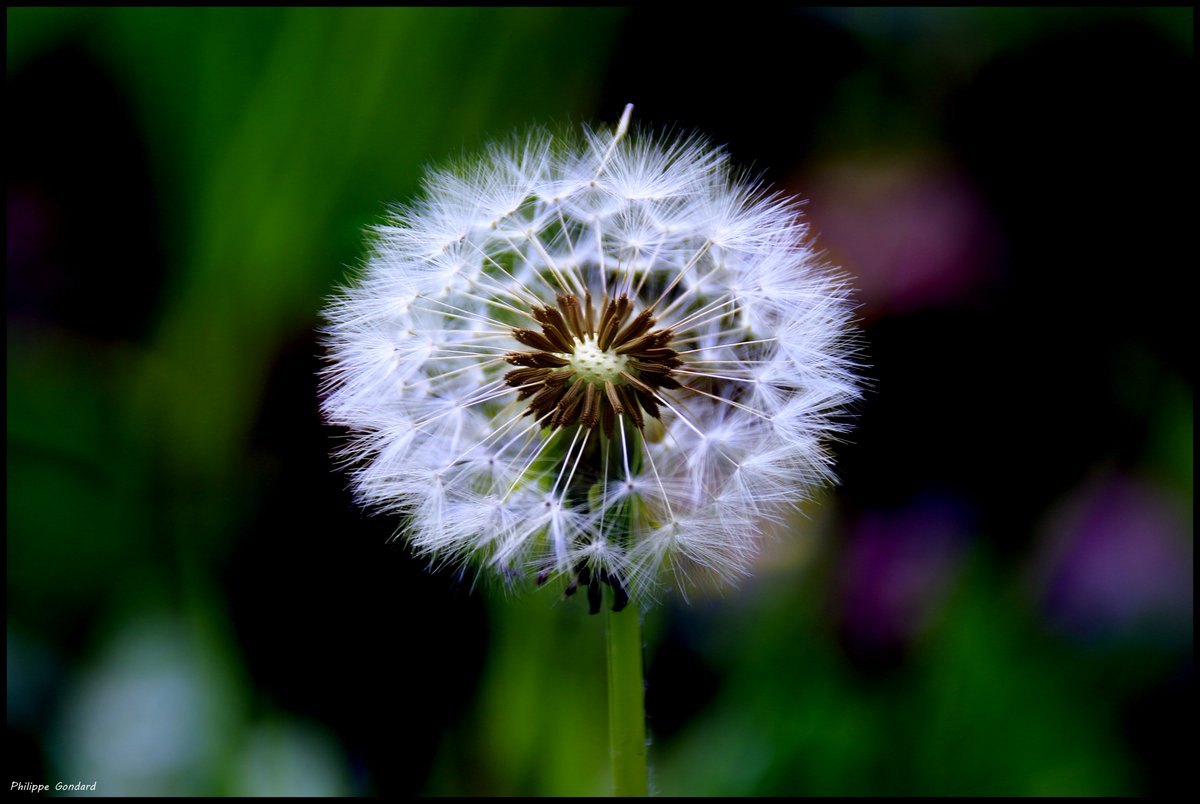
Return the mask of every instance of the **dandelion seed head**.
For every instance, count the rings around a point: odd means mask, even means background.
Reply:
[[[845,408],[860,395],[849,289],[812,251],[797,203],[734,174],[724,153],[695,137],[667,139],[631,129],[628,109],[615,130],[586,129],[577,138],[537,134],[488,148],[480,158],[428,174],[422,196],[374,229],[372,253],[354,284],[342,290],[325,308],[328,355],[322,403],[326,418],[350,434],[338,457],[348,465],[358,501],[371,509],[404,516],[403,534],[415,551],[439,564],[472,564],[504,578],[566,579],[566,593],[602,582],[643,597],[707,574],[732,582],[748,573],[766,526],[834,479],[828,443],[846,430]]]

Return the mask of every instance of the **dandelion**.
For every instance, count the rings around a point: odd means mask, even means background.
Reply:
[[[563,579],[567,595],[586,588],[592,612],[600,610],[602,585],[610,586],[614,609],[704,572],[729,581],[746,574],[767,526],[832,478],[827,442],[845,427],[841,412],[857,395],[848,287],[822,266],[808,242],[795,202],[733,177],[726,156],[695,138],[663,141],[629,131],[630,106],[614,132],[588,130],[576,143],[541,134],[489,150],[484,158],[427,177],[424,197],[375,231],[374,250],[360,279],[327,309],[330,354],[323,406],[328,418],[354,434],[342,454],[354,467],[353,482],[360,501],[373,509],[403,514],[412,549],[437,561],[493,568],[502,578]]]
[[[397,211],[375,232],[374,249],[360,279],[329,305],[327,335],[330,357],[322,405],[328,419],[352,433],[343,453],[363,505],[403,515],[410,546],[435,562],[491,568],[500,578],[559,582],[568,596],[585,589],[590,611],[597,614],[607,593],[610,738],[616,794],[646,793],[645,737],[639,620],[616,612],[669,586],[685,587],[700,573],[731,581],[746,574],[766,529],[832,477],[827,443],[845,428],[842,410],[858,396],[848,288],[811,250],[795,202],[732,175],[726,156],[695,137],[664,141],[629,131],[629,105],[614,132],[585,130],[582,138],[559,140],[543,133],[490,149],[482,159],[429,175],[423,199]]]

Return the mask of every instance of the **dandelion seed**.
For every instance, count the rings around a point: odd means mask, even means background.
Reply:
[[[858,394],[848,287],[821,265],[808,244],[795,202],[733,177],[725,156],[694,138],[666,141],[630,129],[628,107],[615,132],[585,130],[577,141],[536,134],[513,145],[492,147],[479,161],[428,176],[423,198],[377,229],[373,253],[359,281],[329,304],[323,412],[353,434],[342,455],[352,466],[359,500],[376,509],[404,513],[411,547],[441,563],[479,562],[507,578],[525,576],[540,584],[562,575],[568,596],[582,586],[596,611],[602,583],[611,586],[617,605],[707,572],[729,581],[747,573],[765,526],[832,478],[826,443],[845,428],[840,413]]]

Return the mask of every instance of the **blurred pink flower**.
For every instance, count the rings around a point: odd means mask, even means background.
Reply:
[[[941,161],[915,156],[845,159],[821,163],[802,181],[810,200],[807,211],[813,230],[832,259],[856,277],[866,318],[966,302],[992,281],[1000,238],[980,196],[965,175]]]

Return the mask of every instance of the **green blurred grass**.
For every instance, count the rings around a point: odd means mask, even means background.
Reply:
[[[181,610],[194,639],[228,685],[241,736],[275,750],[271,730],[247,715],[256,693],[232,641],[232,618],[213,575],[255,502],[248,440],[263,397],[269,365],[284,343],[312,329],[325,296],[363,256],[362,228],[382,215],[385,203],[412,198],[424,167],[530,123],[613,117],[619,111],[594,108],[622,10],[513,9],[16,8],[7,10],[8,79],[63,42],[80,42],[114,77],[132,101],[153,171],[167,254],[164,298],[147,341],[98,342],[32,321],[8,321],[9,626],[57,647],[84,675],[109,638],[142,610]],[[699,657],[723,676],[717,697],[675,735],[650,749],[656,788],[664,794],[1123,794],[1141,789],[1119,742],[1118,704],[1156,666],[1143,656],[1088,655],[1045,637],[1026,601],[987,555],[973,555],[938,620],[900,676],[880,682],[855,677],[828,622],[828,566],[779,575],[700,622]],[[470,710],[444,745],[425,789],[431,794],[596,794],[606,787],[601,621],[540,594],[521,600],[487,597],[491,648]],[[1181,380],[1161,401],[1147,461],[1191,500],[1191,391]],[[1039,30],[1030,16],[1004,9],[976,19],[974,36],[1020,42]],[[234,793],[229,756],[185,793]],[[1190,20],[1184,37],[1180,9],[1153,13],[1172,39],[1191,49]],[[71,758],[51,758],[68,772]]]
[[[83,627],[83,643],[102,651],[105,640],[141,611],[179,610],[209,656],[245,690],[249,682],[232,642],[231,613],[215,585],[215,570],[231,551],[230,539],[256,503],[250,438],[272,361],[284,345],[313,331],[325,298],[364,256],[363,227],[381,219],[387,203],[409,201],[426,166],[530,124],[592,117],[612,35],[623,13],[620,9],[19,8],[7,10],[9,83],[32,61],[63,46],[81,46],[130,99],[144,142],[161,216],[166,255],[164,295],[146,342],[103,342],[68,333],[35,318],[8,322],[9,624],[20,633],[36,635],[75,662],[81,650],[64,636]],[[227,769],[213,768],[183,793],[229,792]],[[59,753],[49,759],[62,772],[72,771],[73,757]]]

